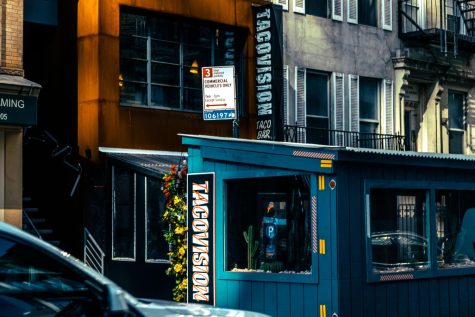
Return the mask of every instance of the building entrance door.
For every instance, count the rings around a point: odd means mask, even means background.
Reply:
[[[171,299],[174,280],[165,274],[169,261],[168,254],[169,248],[164,238],[164,232],[168,226],[161,220],[165,207],[165,198],[161,190],[161,177],[141,174],[119,164],[114,164],[112,168],[112,206],[110,234],[110,251],[106,259],[106,275],[118,284],[137,297],[150,298]]]

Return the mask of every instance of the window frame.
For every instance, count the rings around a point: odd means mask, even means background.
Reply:
[[[471,267],[455,268],[439,268],[437,261],[437,239],[433,237],[437,237],[436,214],[436,192],[441,190],[464,191],[474,191],[475,183],[465,182],[461,183],[451,182],[429,181],[422,182],[406,181],[378,180],[364,180],[364,191],[363,208],[365,224],[364,235],[365,233],[366,267],[367,283],[387,282],[395,279],[390,278],[408,275],[412,275],[411,279],[458,276],[472,275],[475,274],[475,266]],[[411,271],[384,273],[374,273],[372,265],[371,230],[371,214],[370,193],[372,188],[385,189],[392,189],[396,188],[403,189],[409,189],[425,190],[427,203],[426,216],[426,228],[428,233],[429,249],[429,268],[425,271]],[[384,279],[381,277],[389,277]]]
[[[227,228],[227,186],[226,182],[238,179],[245,179],[273,177],[281,177],[297,175],[310,175],[310,197],[317,197],[317,175],[309,171],[279,171],[264,169],[259,171],[258,176],[254,170],[234,172],[225,172],[216,174],[216,202],[217,206],[222,206],[223,212],[216,214],[216,235],[224,238],[216,240],[216,249],[223,251],[216,253],[216,274],[218,279],[248,281],[284,282],[289,283],[307,283],[318,284],[319,261],[318,257],[319,253],[312,253],[311,260],[311,274],[292,274],[257,272],[235,272],[226,270],[227,260],[226,252],[228,235]],[[317,240],[320,235],[317,229]],[[317,220],[318,218],[318,207],[317,209]]]
[[[382,101],[381,90],[382,80],[378,78],[358,76],[358,100],[359,114],[358,121],[359,131],[361,134],[361,124],[366,123],[375,124],[377,129],[373,133],[381,133],[381,113]],[[361,116],[362,102],[361,103],[362,95],[361,91],[362,87],[362,81],[368,80],[376,82],[376,101],[374,105],[375,115],[376,118],[364,118]]]
[[[466,150],[467,144],[466,138],[467,122],[467,93],[459,90],[449,89],[447,97],[447,107],[448,115],[447,128],[449,149],[449,153],[456,154],[464,154]],[[461,96],[462,100],[462,106],[461,117],[457,118],[461,121],[461,127],[451,127],[451,123],[454,114],[452,113],[451,109],[453,109],[450,104],[451,100],[450,101],[451,96],[457,96],[455,95]],[[462,151],[460,152],[455,150],[453,142],[451,137],[457,137],[461,142]]]
[[[305,2],[305,12],[306,14],[327,19],[330,18],[329,9],[329,1],[325,0],[304,0]],[[319,15],[313,12],[309,12],[309,2],[316,2],[320,5],[324,5],[325,7],[325,14],[323,15]]]
[[[235,38],[236,42],[242,39],[242,47],[236,50],[237,44],[233,50],[237,56],[238,65],[233,64],[236,68],[236,77],[238,96],[236,100],[241,117],[245,115],[245,110],[238,106],[243,104],[245,92],[244,81],[246,69],[245,50],[246,43],[245,34],[245,29],[231,25],[206,21],[163,13],[156,13],[144,10],[137,9],[125,6],[121,6],[119,15],[126,14],[137,15],[145,18],[147,22],[146,26],[145,35],[141,35],[119,34],[119,105],[122,107],[129,107],[153,109],[197,113],[201,113],[202,109],[192,110],[192,104],[185,104],[184,100],[187,91],[202,91],[202,85],[198,88],[186,86],[184,73],[186,69],[193,67],[185,63],[184,58],[184,47],[197,47],[204,48],[203,44],[190,43],[186,43],[184,39],[184,32],[180,31],[178,40],[162,39],[152,37],[150,30],[151,27],[149,21],[154,18],[173,19],[182,26],[188,23],[195,23],[214,31],[219,28],[221,31],[231,30],[235,32]],[[179,64],[165,61],[152,60],[152,41],[173,43],[177,44],[179,48]],[[131,57],[126,57],[122,58],[120,42],[123,36],[131,38],[141,38],[146,40],[146,59]],[[178,78],[178,85],[167,83],[159,83],[153,82],[152,77],[153,73],[152,68],[152,64],[161,65],[168,65],[178,67],[179,71]],[[178,103],[178,107],[172,107],[164,105],[156,105],[152,100],[153,87],[170,87],[179,90]],[[121,68],[121,63],[123,59],[128,60],[146,62],[146,82],[133,79],[124,80],[122,76],[123,72]],[[137,85],[145,85],[147,94],[146,99],[146,103],[138,102],[128,102],[121,97],[122,93],[123,85],[127,83]],[[199,65],[198,76],[201,76],[200,68],[203,66],[223,66],[217,64],[216,53],[222,50],[215,45],[215,35],[212,31],[209,43],[206,47],[210,52],[210,65]]]
[[[325,116],[309,114],[308,108],[309,110],[308,103],[309,105],[308,99],[309,101],[308,95],[309,89],[305,89],[305,126],[308,127],[308,118],[323,119],[327,120],[327,125],[326,129],[329,130],[332,125],[330,103],[330,86],[331,74],[320,71],[310,69],[306,69],[306,73],[305,84],[306,88],[309,87],[308,82],[308,76],[315,75],[321,77],[325,77],[326,81],[326,92],[327,96],[326,105],[326,109],[327,115]]]
[[[112,194],[111,192],[112,200],[112,219],[111,228],[111,261],[136,262],[137,260],[137,194],[136,190],[137,180],[137,173],[130,170],[128,170],[133,175],[133,210],[134,214],[133,235],[134,236],[133,243],[133,258],[125,257],[115,257],[114,254],[115,247],[114,240],[114,228],[116,213],[116,193],[115,188],[116,180],[116,176],[115,172],[116,166],[112,164],[111,169],[112,167]],[[124,167],[119,167],[126,170]]]

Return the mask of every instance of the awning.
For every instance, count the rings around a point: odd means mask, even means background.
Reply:
[[[172,165],[182,166],[187,158],[187,152],[178,152],[158,151],[142,150],[128,149],[110,148],[100,147],[99,151],[106,154],[108,158],[124,163],[132,168],[137,168],[156,174],[164,174],[169,172]]]

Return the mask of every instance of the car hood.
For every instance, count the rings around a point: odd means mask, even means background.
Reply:
[[[215,316],[238,317],[264,317],[269,316],[263,314],[254,312],[221,308],[204,305],[178,303],[169,301],[148,299],[138,301],[140,302],[136,306],[137,309],[146,316],[157,317],[157,316],[164,317],[175,317],[182,316],[180,317],[191,316],[208,316],[210,317]]]

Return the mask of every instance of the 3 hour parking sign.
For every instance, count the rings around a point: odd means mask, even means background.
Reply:
[[[203,98],[203,114],[204,120],[219,120],[236,119],[236,97],[234,75],[235,73],[234,66],[221,66],[217,67],[202,67],[202,74]]]

